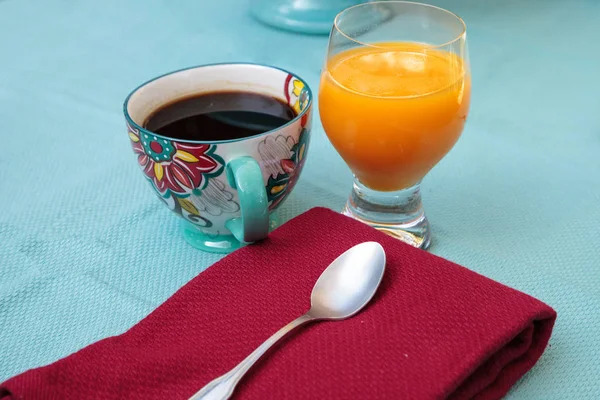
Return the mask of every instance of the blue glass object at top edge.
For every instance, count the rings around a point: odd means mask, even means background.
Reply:
[[[336,15],[343,10],[354,5],[364,3],[365,0],[360,1],[352,0],[256,0],[251,7],[251,12],[254,17],[265,24],[281,29],[296,32],[308,34],[319,34],[324,35],[329,34]]]

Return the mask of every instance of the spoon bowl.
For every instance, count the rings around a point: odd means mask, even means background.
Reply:
[[[311,296],[311,308],[308,314],[316,319],[345,319],[359,312],[371,299],[375,293],[382,279],[385,270],[386,256],[383,248],[378,242],[365,242],[353,247],[335,259],[321,275],[314,286]]]

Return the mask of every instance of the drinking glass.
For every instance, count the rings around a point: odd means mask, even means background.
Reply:
[[[421,201],[420,184],[425,175],[450,151],[463,131],[470,103],[470,77],[465,24],[461,18],[448,11],[431,5],[400,1],[368,2],[348,8],[337,15],[330,36],[326,60],[321,77],[319,97],[319,112],[326,135],[354,174],[353,190],[343,210],[344,214],[368,224],[416,247],[428,248],[431,238],[430,228]]]

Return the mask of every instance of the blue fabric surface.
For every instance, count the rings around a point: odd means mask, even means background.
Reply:
[[[185,283],[220,257],[192,249],[179,235],[178,222],[154,196],[139,171],[129,145],[120,107],[129,90],[151,77],[182,67],[213,62],[248,61],[272,64],[297,72],[317,89],[327,38],[280,32],[258,24],[248,14],[248,1],[236,0],[170,2],[162,0],[129,1],[2,0],[0,10],[0,380],[53,361],[103,337],[121,333],[140,320]],[[600,399],[600,127],[599,72],[600,2],[594,0],[562,1],[552,0],[520,1],[445,0],[434,2],[460,14],[467,21],[473,78],[473,96],[469,124],[457,146],[423,181],[424,203],[433,227],[434,240],[431,251],[543,300],[559,311],[551,346],[536,366],[507,396],[516,399]],[[295,190],[280,212],[284,221],[318,204],[340,210],[351,187],[351,173],[331,147],[317,119],[306,168]]]

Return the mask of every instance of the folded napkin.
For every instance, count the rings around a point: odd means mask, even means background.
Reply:
[[[379,241],[387,252],[387,267],[381,286],[371,303],[360,313],[346,321],[314,323],[294,332],[256,365],[238,386],[234,396],[243,399],[498,399],[535,364],[547,345],[556,316],[553,309],[533,298],[424,251],[413,248],[360,223],[326,209],[316,208],[292,220],[272,233],[269,239],[234,252],[193,279],[153,312],[124,334],[102,340],[48,366],[27,371],[0,384],[0,399],[186,399],[214,378],[231,369],[274,332],[309,309],[312,287],[323,270],[342,252],[363,241]]]

